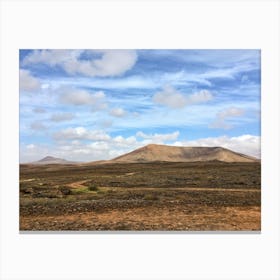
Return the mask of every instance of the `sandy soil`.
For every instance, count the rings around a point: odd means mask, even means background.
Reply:
[[[176,206],[173,208],[168,208],[158,209],[154,207],[149,207],[132,209],[116,210],[111,210],[99,213],[100,212],[77,213],[70,215],[42,216],[34,217],[22,217],[20,225],[22,230],[31,230],[35,228],[38,230],[144,230],[220,230],[224,231],[239,230],[248,231],[261,229],[261,217],[260,207],[211,207],[207,206],[201,207],[192,206],[188,207],[180,207]]]

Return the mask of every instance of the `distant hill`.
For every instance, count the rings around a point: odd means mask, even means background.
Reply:
[[[115,158],[109,162],[148,162],[155,161],[178,162],[185,162],[208,161],[213,161],[215,160],[225,162],[258,162],[259,160],[255,158],[220,147],[181,147],[162,145],[151,144],[144,147],[135,150],[131,152]]]
[[[50,156],[47,156],[37,161],[29,163],[36,165],[59,164],[68,164],[91,165],[101,164],[118,163],[122,163],[153,162],[157,161],[166,162],[205,162],[210,161],[233,162],[259,162],[260,160],[256,158],[243,154],[239,153],[220,147],[183,147],[152,144],[143,147],[110,160],[103,160],[84,163],[80,162],[70,161],[63,159]]]
[[[33,164],[38,164],[42,165],[49,164],[75,164],[79,162],[69,161],[68,161],[64,159],[54,157],[50,156],[47,156],[37,161],[30,163]]]

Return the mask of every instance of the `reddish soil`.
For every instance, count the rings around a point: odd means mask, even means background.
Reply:
[[[119,210],[111,210],[100,213],[91,212],[87,213],[79,213],[68,215],[28,217],[22,217],[20,225],[22,230],[30,230],[35,227],[38,230],[129,230],[188,230],[231,231],[241,230],[243,231],[260,230],[261,226],[260,207],[213,207],[209,206],[199,207],[177,207],[159,209],[152,207],[139,208]]]

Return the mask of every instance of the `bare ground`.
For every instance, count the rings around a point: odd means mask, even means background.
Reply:
[[[243,231],[260,230],[261,226],[260,221],[260,207],[218,207],[205,206],[203,207],[187,207],[183,208],[179,207],[158,209],[154,207],[139,208],[135,209],[111,210],[101,213],[90,212],[88,213],[78,213],[70,215],[27,217],[22,217],[20,225],[21,230],[31,230],[35,228],[38,230],[103,230],[157,230],[161,231],[168,230],[189,230],[198,231],[202,230],[217,231],[230,231],[241,230]]]
[[[261,204],[260,163],[236,163],[232,164],[226,163],[213,162],[211,163],[159,163],[137,164],[118,164],[94,166],[21,166],[20,182],[20,230],[43,231],[53,230],[94,231],[126,230],[141,231],[145,230],[180,231],[256,231],[261,229]]]

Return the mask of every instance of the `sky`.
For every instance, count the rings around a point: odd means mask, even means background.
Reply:
[[[219,146],[260,158],[260,113],[261,85],[260,50],[191,50],[187,49],[169,50],[162,49],[142,50],[97,50],[48,49],[44,50],[19,50],[20,123],[20,162],[32,162],[47,156],[52,156],[75,161],[90,161],[110,159],[151,143],[178,146]]]

